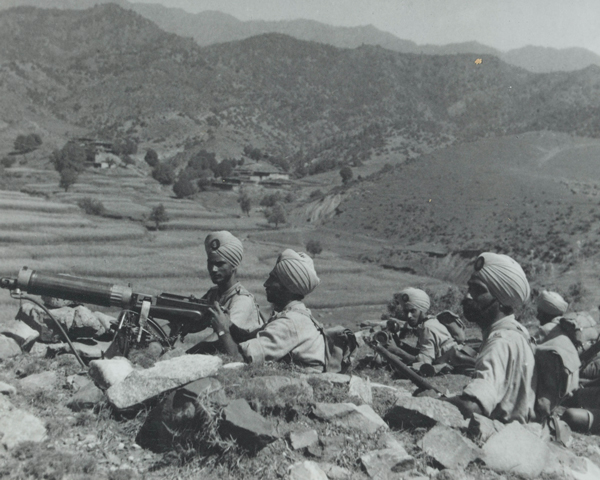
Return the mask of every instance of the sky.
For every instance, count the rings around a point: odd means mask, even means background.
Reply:
[[[159,3],[166,6],[179,8],[195,13],[206,10],[215,10],[230,14],[241,20],[280,20],[304,18],[338,26],[354,26],[371,24],[400,38],[414,41],[419,44],[445,44],[457,42],[475,41],[504,51],[529,45],[552,47],[556,48],[583,47],[600,54],[600,0],[129,0],[133,3]]]

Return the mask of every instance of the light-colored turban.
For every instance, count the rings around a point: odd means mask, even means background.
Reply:
[[[530,294],[530,287],[525,274],[520,265],[513,259],[507,255],[485,252],[478,257],[475,263],[475,271],[472,277],[478,279],[486,285],[492,296],[498,300],[502,305],[510,306],[514,308],[519,306],[529,298]]]
[[[562,315],[567,311],[568,304],[559,293],[543,290],[539,296],[537,302],[537,307],[538,311],[551,315],[557,316]]]
[[[313,291],[319,285],[320,281],[315,270],[313,261],[310,256],[305,253],[296,251],[289,249],[285,249],[279,256],[272,272],[286,289],[293,293],[305,296]]]
[[[410,287],[399,292],[402,303],[410,308],[411,306],[423,312],[423,313],[427,313],[430,307],[430,299],[428,295],[425,291]]]
[[[205,239],[205,249],[207,254],[213,252],[215,252],[235,268],[239,266],[243,257],[243,247],[242,242],[228,231],[219,231],[209,233]]]

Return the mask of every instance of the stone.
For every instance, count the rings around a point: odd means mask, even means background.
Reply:
[[[98,321],[103,327],[106,333],[110,331],[112,326],[117,324],[117,319],[114,317],[97,311],[92,313],[94,314],[94,315]]]
[[[14,339],[23,350],[27,351],[39,337],[40,333],[29,326],[25,322],[18,320],[10,322],[2,326],[0,333],[10,338]]]
[[[125,379],[134,369],[130,361],[124,357],[116,357],[111,359],[94,360],[90,362],[88,373],[90,377],[99,388],[103,389],[107,389],[117,384]]]
[[[493,420],[485,416],[475,413],[469,422],[467,430],[469,437],[481,445],[487,441],[492,435],[502,430],[506,426],[497,420]]]
[[[110,387],[107,391],[107,395],[110,402],[114,407],[120,410],[130,408],[140,404],[165,392],[169,391],[196,380],[216,374],[222,364],[222,360],[218,356],[204,355],[187,355],[158,362],[151,368],[132,372],[122,381]]]
[[[538,478],[542,471],[549,463],[551,450],[547,444],[530,432],[519,423],[515,421],[507,425],[499,432],[491,436],[482,448],[481,458],[489,468],[500,473],[512,473],[528,478]]]
[[[97,405],[105,400],[105,395],[103,391],[96,386],[93,382],[89,382],[86,386],[84,386],[71,398],[67,404],[67,407],[73,411],[78,412],[89,409],[93,409]]]
[[[8,396],[16,394],[17,390],[14,386],[1,381],[0,382],[0,394],[4,395],[8,395]]]
[[[20,390],[24,393],[31,395],[43,391],[48,391],[54,389],[58,381],[58,375],[56,371],[48,371],[30,375],[20,380],[19,383]]]
[[[388,430],[388,426],[379,415],[377,415],[369,405],[365,405],[357,406],[351,403],[318,403],[313,406],[313,414],[318,418],[346,428],[360,430],[369,434],[374,433],[380,429]]]
[[[33,356],[45,358],[48,352],[48,345],[43,343],[35,342],[30,349],[28,353]]]
[[[21,349],[18,344],[14,339],[0,334],[0,360],[4,360],[18,355],[22,353]]]
[[[50,309],[55,309],[63,307],[74,307],[78,305],[78,303],[74,301],[53,297],[43,295],[41,298],[45,306]]]
[[[432,477],[435,480],[477,480],[475,477],[467,473],[463,470],[451,469],[445,469],[440,471]]]
[[[248,364],[244,362],[229,362],[231,363],[224,364],[221,369],[230,370],[235,370],[243,368],[247,366]]]
[[[220,426],[220,433],[223,438],[232,438],[242,447],[253,452],[259,450],[268,444],[276,440],[279,436],[273,423],[251,409],[250,405],[243,399],[236,399],[229,404],[223,411],[223,420]]]
[[[345,480],[349,479],[353,475],[351,471],[345,468],[339,466],[332,463],[323,462],[318,464],[320,467],[327,476],[328,480]]]
[[[358,397],[363,403],[371,405],[373,403],[373,399],[370,381],[367,377],[366,381],[360,377],[356,376],[351,376],[349,384],[349,388],[348,395],[351,397]]]
[[[46,325],[45,320],[46,319],[50,320],[45,311],[40,307],[30,302],[24,302],[21,306],[15,318],[18,320],[22,321],[31,328],[39,332],[41,341],[46,342],[54,340],[55,335],[54,331]]]
[[[444,425],[453,428],[462,428],[467,426],[467,422],[456,406],[444,401],[435,398],[425,397],[397,397],[396,403],[386,414],[384,418],[390,427],[399,429],[412,428],[430,428],[438,424]]]
[[[88,375],[75,374],[73,375],[69,375],[66,379],[66,384],[68,388],[75,392],[79,391],[82,388],[93,382]]]
[[[215,377],[205,377],[185,385],[180,390],[182,395],[195,402],[201,401],[205,398],[209,398],[213,402],[215,401],[220,404],[226,403],[226,397],[224,394],[222,385]]]
[[[313,388],[310,386],[305,378],[295,378],[284,376],[264,376],[262,377],[254,377],[252,380],[254,386],[269,392],[276,394],[283,388],[291,388],[295,391],[297,396],[301,395],[305,397],[310,401],[313,397]]]
[[[52,315],[60,324],[64,328],[66,332],[69,332],[73,324],[74,319],[75,315],[75,309],[71,307],[62,307],[49,311]],[[57,329],[57,328],[51,318],[49,318],[45,312],[42,318],[45,324],[53,331]]]
[[[408,454],[404,448],[387,448],[368,452],[361,456],[360,459],[369,476],[376,479],[385,479],[391,477],[393,473],[400,472],[411,469],[415,466],[415,460],[412,456]]]
[[[328,480],[328,476],[321,468],[318,463],[308,460],[304,461],[295,463],[289,467],[288,480]]]
[[[101,359],[110,345],[110,342],[102,342],[91,340],[85,343],[75,341],[71,342],[75,350],[83,361],[88,361]],[[72,353],[72,350],[68,343],[61,343],[55,344],[48,345],[46,356],[48,357],[52,357],[66,353]]]
[[[24,442],[31,442],[38,443],[43,441],[46,437],[46,429],[43,422],[35,416],[23,410],[17,408],[4,396],[0,395],[0,446],[2,451],[6,452]]]
[[[442,425],[436,425],[421,439],[421,449],[445,468],[454,469],[463,469],[478,456],[478,447],[463,436],[457,431]]]
[[[294,432],[289,432],[289,442],[293,450],[299,450],[308,447],[317,443],[319,439],[318,434],[316,430],[308,430],[310,431]]]
[[[314,378],[323,381],[327,381],[334,384],[348,384],[352,378],[349,375],[330,372],[325,372],[323,373],[309,375],[309,378]]]
[[[75,308],[73,312],[73,320],[69,329],[69,338],[95,338],[102,337],[108,330],[105,326],[91,310],[84,306],[80,305]]]

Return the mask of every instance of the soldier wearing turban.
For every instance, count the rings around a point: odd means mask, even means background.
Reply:
[[[232,324],[229,331],[234,342],[239,343],[249,338],[253,332],[262,326],[263,322],[258,307],[252,294],[247,291],[237,279],[237,270],[243,258],[243,247],[242,242],[228,231],[218,231],[207,234],[204,244],[207,256],[207,270],[214,285],[202,298],[215,306],[211,311],[213,316],[225,316],[229,318],[224,322]],[[215,331],[189,350],[188,353],[214,353],[219,350],[218,331]]]
[[[537,343],[543,342],[548,336],[551,331],[558,326],[561,316],[565,314],[568,308],[568,304],[559,293],[544,290],[539,294],[537,301],[537,313],[536,317],[540,322],[540,327],[534,336]]]
[[[417,329],[418,339],[416,348],[402,343],[401,347],[388,346],[388,349],[398,356],[408,364],[412,364],[416,362],[431,364],[437,359],[457,346],[456,342],[446,327],[436,317],[428,315],[430,304],[430,298],[425,291],[409,287],[398,293],[403,319],[413,328]]]
[[[519,264],[509,256],[486,252],[480,255],[475,262],[474,271],[468,283],[468,292],[463,302],[463,311],[466,319],[477,324],[482,328],[483,342],[476,359],[474,378],[465,388],[462,395],[447,399],[456,406],[467,416],[477,413],[506,423],[516,420],[524,424],[535,417],[534,411],[536,382],[534,371],[534,356],[528,331],[515,320],[514,309],[529,299],[530,289],[526,276]]]
[[[221,337],[229,354],[235,357],[240,355],[247,363],[259,363],[282,360],[297,364],[312,372],[323,372],[325,367],[325,339],[310,311],[303,303],[304,297],[313,291],[320,283],[312,260],[307,254],[288,249],[279,255],[275,265],[264,285],[268,302],[273,304],[274,310],[273,314],[266,324],[256,333],[255,337],[240,344],[238,350],[231,342],[227,343],[228,336]]]

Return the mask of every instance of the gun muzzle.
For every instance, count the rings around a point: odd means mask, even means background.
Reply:
[[[110,307],[116,307],[124,309],[130,307],[133,301],[133,292],[131,287],[89,280],[65,274],[42,274],[23,266],[16,279],[8,278],[0,278],[0,287],[12,290],[19,289],[33,295],[41,295],[59,298],[72,301]]]

